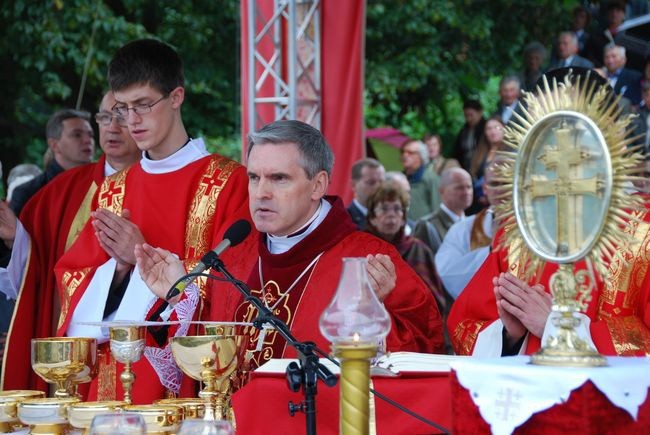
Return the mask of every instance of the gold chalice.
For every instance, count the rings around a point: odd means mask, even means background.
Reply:
[[[77,397],[76,388],[77,384],[90,382],[97,373],[97,347],[95,338],[69,337],[59,337],[55,338],[39,338],[31,340],[31,361],[32,369],[43,379],[47,382],[56,385],[55,398],[61,398]]]
[[[64,435],[68,425],[67,415],[69,406],[80,401],[75,397],[62,398],[58,397],[56,398],[41,398],[24,400],[18,404],[18,417],[23,424],[30,426],[30,434]]]
[[[184,411],[182,406],[156,404],[151,405],[128,405],[123,408],[124,412],[135,413],[141,415],[146,425],[147,434],[165,435],[172,434],[177,432],[184,417]]]
[[[127,325],[121,326],[114,325],[109,328],[110,334],[110,348],[114,359],[124,365],[124,369],[120,376],[124,391],[124,401],[129,404],[132,403],[131,392],[132,386],[135,381],[135,375],[131,370],[131,364],[138,361],[143,355],[145,344],[146,326]]]
[[[125,406],[126,402],[116,401],[99,401],[95,402],[83,402],[71,404],[68,409],[68,420],[70,425],[75,428],[83,430],[83,434],[87,434],[95,415],[114,412],[119,409]]]
[[[174,337],[171,342],[172,353],[177,364],[185,374],[204,383],[204,387],[199,393],[199,397],[206,401],[204,420],[220,420],[229,419],[234,425],[234,416],[230,402],[231,386],[230,377],[238,368],[242,362],[246,344],[244,335],[227,336],[223,335],[206,335],[202,336],[196,336]]]
[[[38,390],[8,390],[6,391],[0,391],[0,433],[11,432],[13,427],[21,424],[17,416],[17,404],[28,399],[45,397],[45,392]]]

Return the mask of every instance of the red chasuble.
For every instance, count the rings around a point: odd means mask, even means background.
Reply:
[[[213,155],[199,159],[175,171],[159,174],[146,173],[138,163],[128,170],[107,178],[102,185],[97,197],[99,207],[106,208],[119,214],[125,209],[131,210],[131,221],[138,225],[146,241],[153,246],[164,248],[179,255],[188,269],[194,266],[204,254],[221,240],[226,229],[235,221],[243,218],[249,220],[246,172],[241,165],[224,157]],[[83,230],[74,246],[61,258],[56,267],[57,282],[61,285],[61,315],[58,321],[57,335],[64,335],[70,323],[72,316],[96,269],[110,259],[97,241],[90,223]],[[166,395],[164,385],[147,358],[143,358],[132,366],[137,378],[133,391],[133,403],[149,403]],[[122,388],[118,378],[123,367],[106,355],[101,359],[100,376],[91,382],[89,398],[104,400],[122,397]],[[225,252],[222,258],[230,264],[234,273],[242,273],[241,269],[247,260],[237,254],[251,251],[252,242],[246,242]],[[158,347],[151,334],[147,334],[147,346]],[[163,302],[158,299],[157,306]]]
[[[41,189],[30,199],[21,212],[20,220],[30,236],[30,251],[8,336],[3,367],[2,389],[39,389],[47,392],[47,384],[32,371],[30,363],[30,339],[36,337],[48,337],[55,336],[59,307],[55,278],[53,271],[55,263],[72,244],[89,218],[93,196],[104,178],[105,157],[103,155],[98,162],[64,171]]]
[[[629,231],[639,243],[633,247],[633,253],[624,258],[619,257],[609,266],[607,277],[603,280],[597,279],[596,286],[585,314],[591,319],[590,329],[591,337],[599,352],[606,355],[641,356],[650,354],[650,214],[636,214],[643,222],[629,224]],[[507,251],[500,250],[492,252],[454,303],[447,322],[454,349],[458,354],[471,355],[480,333],[493,322],[498,319],[495,297],[493,291],[492,278],[505,271],[509,271],[516,276],[520,265],[515,261],[509,263]],[[553,264],[545,264],[539,280],[549,292],[549,278],[558,268]],[[528,355],[540,349],[540,339],[529,333],[528,345],[525,350]],[[575,269],[585,269],[585,262],[578,262]]]
[[[325,219],[316,229],[290,250],[281,254],[270,254],[267,248],[265,235],[260,235],[258,248],[261,265],[261,277],[257,265],[253,269],[248,282],[255,295],[261,298],[271,307],[275,306],[274,314],[289,325],[292,332],[298,340],[315,342],[322,350],[329,351],[330,343],[320,334],[318,322],[321,314],[334,296],[342,268],[342,257],[364,257],[368,254],[384,253],[390,256],[395,266],[397,274],[397,286],[384,301],[392,321],[391,330],[387,338],[387,351],[444,352],[442,324],[436,302],[431,292],[413,270],[405,263],[392,245],[367,233],[357,231],[340,198],[328,197],[333,206]],[[224,302],[215,313],[216,319],[234,319],[238,321],[252,321],[257,313],[236,293],[230,291],[221,298]],[[258,366],[272,358],[295,357],[295,352],[288,348],[283,338],[274,331],[267,331],[264,337],[263,348],[254,355],[253,365]],[[251,347],[255,348],[259,332],[250,326],[249,331],[252,335]]]

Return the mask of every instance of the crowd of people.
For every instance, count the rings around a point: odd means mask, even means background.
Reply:
[[[510,355],[537,350],[552,306],[547,281],[555,266],[548,264],[538,282],[523,282],[504,249],[494,249],[503,233],[497,228],[492,206],[497,204],[495,168],[504,145],[504,128],[522,111],[521,90],[532,90],[545,70],[546,49],[536,41],[525,48],[525,72],[501,79],[499,105],[488,119],[479,100],[466,100],[463,106],[465,121],[449,157],[443,156],[441,138],[435,134],[403,142],[400,151],[403,172],[386,172],[381,162],[367,157],[353,164],[350,179],[354,198],[347,208],[339,197],[327,194],[335,157],[320,131],[300,121],[276,121],[249,135],[245,164],[208,152],[202,139],[189,137],[180,114],[185,98],[183,62],[177,52],[162,42],[146,39],[131,42],[118,49],[108,66],[108,87],[95,116],[103,156],[93,164],[94,139],[88,112],[66,109],[55,112],[47,123],[46,134],[49,155],[44,172],[28,178],[28,168],[14,169],[8,201],[0,203],[1,266],[0,326],[7,331],[2,371],[2,389],[45,389],[26,361],[31,338],[55,336],[95,337],[100,345],[100,374],[82,393],[88,400],[122,398],[121,366],[107,350],[106,328],[91,325],[110,320],[202,320],[251,322],[257,314],[235,289],[221,282],[196,282],[180,294],[168,299],[169,287],[222,240],[229,226],[242,219],[253,223],[252,234],[221,256],[233,276],[240,277],[277,317],[286,322],[298,339],[312,341],[325,350],[329,345],[318,329],[318,319],[335,292],[344,257],[365,257],[371,286],[392,319],[384,350],[485,355]],[[638,112],[639,145],[650,146],[650,63],[646,62],[644,75],[625,68],[625,50],[611,41],[602,43],[599,33],[587,34],[588,10],[576,8],[573,28],[560,33],[549,68],[583,67],[598,68],[628,110]],[[650,284],[647,279],[625,282],[622,276],[593,278],[599,289],[585,317],[591,320],[591,337],[601,353],[625,355],[650,355]],[[149,387],[133,391],[134,403],[149,403],[170,393],[194,395],[193,384],[184,378],[172,359],[169,338],[191,332],[188,322],[148,329],[144,357],[132,367],[140,382]],[[251,331],[251,364],[256,367],[271,359],[296,355],[275,331]],[[648,243],[639,243],[637,255],[621,267],[648,268]],[[608,4],[606,35],[613,36],[620,21],[620,4]],[[650,242],[650,223],[634,227],[636,237]],[[635,298],[618,298],[626,291]]]
[[[500,237],[492,206],[501,200],[495,193],[495,165],[499,164],[498,151],[505,150],[504,133],[506,126],[524,115],[525,106],[522,91],[535,92],[545,73],[561,81],[568,72],[591,72],[617,96],[622,115],[635,114],[630,131],[634,143],[647,157],[650,153],[650,59],[646,59],[642,71],[627,67],[626,50],[615,42],[615,35],[625,16],[626,6],[623,2],[607,2],[601,11],[605,21],[602,31],[589,27],[591,11],[583,6],[574,8],[572,27],[558,33],[549,61],[546,47],[538,41],[529,42],[524,51],[524,70],[519,74],[504,75],[499,85],[499,102],[488,118],[481,103],[475,99],[467,99],[463,105],[464,124],[458,133],[449,157],[442,156],[440,135],[427,134],[421,140],[408,139],[400,146],[401,161],[409,186],[405,189],[387,176],[383,184],[377,182],[384,170],[377,160],[365,159],[358,161],[352,173],[354,197],[349,209],[359,227],[392,242],[434,293],[447,328],[445,334],[447,351],[465,354],[488,355],[508,355],[520,352],[532,352],[538,348],[550,310],[548,279],[554,268],[548,267],[538,282],[524,282],[511,272],[517,268],[508,262],[507,252],[492,252]],[[635,325],[640,333],[636,340],[629,335],[622,341],[620,331],[609,310],[620,310],[619,303],[605,304],[603,299],[590,309],[591,324],[608,330],[610,341],[602,338],[602,330],[593,333],[597,347],[605,353],[650,354],[650,325],[644,318],[650,296],[648,286],[642,284],[634,288],[637,301],[626,302],[625,321]],[[610,277],[594,277],[600,293],[604,286],[609,289],[608,298],[620,290]],[[648,194],[645,188],[637,187],[637,194]],[[646,239],[647,235],[640,228],[637,237]],[[428,262],[434,257],[433,268]]]

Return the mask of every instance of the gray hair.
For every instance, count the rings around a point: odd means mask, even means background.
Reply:
[[[39,175],[43,172],[37,165],[33,164],[24,163],[16,166],[11,169],[8,174],[7,183],[10,184],[14,182],[17,178],[22,177],[34,177]]]
[[[330,177],[334,161],[334,156],[330,147],[320,131],[306,123],[295,120],[279,120],[266,125],[261,130],[248,134],[248,142],[247,159],[250,155],[251,151],[255,145],[270,144],[281,144],[292,143],[298,146],[302,159],[302,167],[305,171],[309,179],[313,179],[313,177],[321,171],[325,171]]]
[[[530,54],[538,54],[544,59],[545,59],[547,55],[547,51],[543,44],[542,44],[538,41],[533,41],[531,42],[525,46],[523,53],[524,57],[528,56]]]
[[[6,199],[10,201],[15,188],[31,180],[43,172],[36,164],[19,164],[11,169],[8,174],[7,183]]]
[[[420,156],[423,165],[427,165],[430,161],[428,148],[426,144],[420,140],[408,140],[402,145],[402,149],[407,145],[411,143],[416,143],[418,146],[418,153]]]
[[[558,38],[559,39],[564,36],[568,36],[573,44],[578,47],[579,42],[578,38],[575,32],[569,31],[563,31],[559,33]]]
[[[519,89],[520,87],[521,89],[521,79],[516,75],[507,75],[502,78],[499,84],[499,88],[501,88],[506,85],[512,83],[516,83]]]
[[[465,170],[459,167],[452,167],[443,170],[440,176],[439,188],[441,189],[446,187],[452,183],[454,174],[465,174],[471,181],[471,175]]]
[[[626,51],[625,47],[618,45],[617,45],[613,42],[607,44],[604,48],[603,53],[606,53],[611,50],[618,50],[620,56],[621,55],[624,59],[626,56]]]
[[[63,109],[54,113],[49,119],[46,125],[46,139],[60,139],[63,129],[63,122],[68,119],[75,118],[80,118],[90,122],[90,113],[86,111],[71,109]]]

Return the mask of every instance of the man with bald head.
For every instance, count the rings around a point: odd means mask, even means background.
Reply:
[[[450,227],[455,223],[465,218],[464,210],[468,208],[472,203],[473,195],[472,180],[470,175],[466,170],[456,167],[444,170],[441,175],[439,190],[441,199],[441,203],[439,207],[436,211],[425,216],[420,220],[416,224],[413,235],[428,245],[432,250],[435,255]]]
[[[495,158],[486,169],[482,187],[488,202],[491,206],[452,225],[435,256],[436,269],[446,289],[451,296],[456,299],[487,257],[490,251],[490,245],[496,230],[496,223],[493,212],[492,206],[503,200],[496,197],[495,181],[495,168],[500,159]]]

